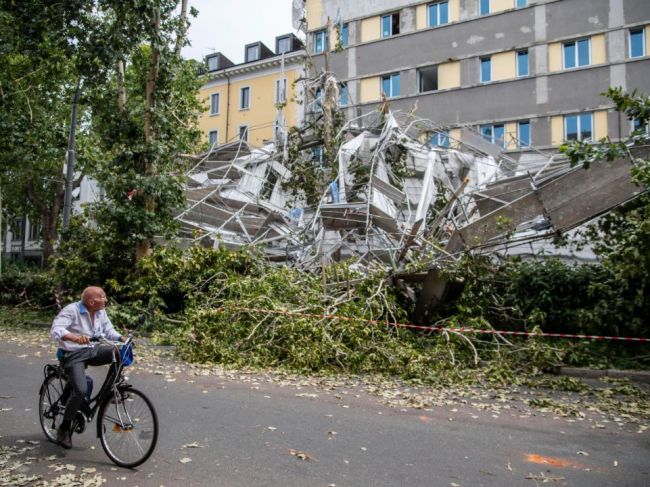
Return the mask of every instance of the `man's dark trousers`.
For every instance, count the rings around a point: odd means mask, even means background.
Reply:
[[[113,360],[115,349],[109,345],[101,345],[90,348],[86,348],[69,352],[65,352],[63,367],[69,379],[69,382],[72,387],[72,393],[67,402],[63,421],[72,421],[80,407],[86,394],[86,382],[85,371],[86,365],[97,366],[110,364]]]

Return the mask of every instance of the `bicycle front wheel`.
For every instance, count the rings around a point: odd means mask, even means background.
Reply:
[[[127,468],[133,468],[145,462],[155,450],[158,434],[158,421],[156,412],[150,400],[139,390],[132,388],[125,388],[106,399],[99,410],[98,419],[100,431],[100,440],[105,453],[116,465]]]
[[[57,432],[63,418],[65,406],[62,402],[62,397],[66,381],[53,374],[47,376],[41,387],[39,395],[39,418],[41,426],[46,437],[51,441],[56,442]]]

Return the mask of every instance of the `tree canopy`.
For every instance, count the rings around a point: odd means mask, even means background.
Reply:
[[[199,86],[196,62],[181,59],[180,49],[187,42],[185,36],[189,24],[187,0],[139,0],[131,2],[112,0],[53,2],[44,1],[18,2],[0,1],[0,124],[6,136],[0,141],[0,187],[10,218],[27,214],[32,222],[42,224],[42,239],[46,256],[51,255],[63,204],[64,174],[72,101],[77,85],[82,87],[78,123],[76,176],[91,175],[106,189],[107,201],[94,206],[93,215],[115,238],[132,243],[135,255],[146,255],[154,235],[164,235],[173,229],[172,213],[182,202],[177,154],[192,150],[199,137],[196,122],[200,109],[196,93]]]

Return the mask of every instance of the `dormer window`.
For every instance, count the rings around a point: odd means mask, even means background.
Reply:
[[[260,41],[245,45],[245,62],[248,63],[262,60],[274,56],[274,53],[265,45]]]
[[[246,52],[246,62],[256,61],[260,59],[260,49],[259,45],[255,45],[247,47]]]
[[[281,54],[289,52],[292,50],[291,39],[290,37],[284,37],[286,38],[282,38],[278,39],[277,50],[277,54]]]
[[[227,57],[225,57],[222,53],[218,52],[210,55],[206,57],[207,68],[209,73],[210,72],[225,69],[234,65]]]
[[[212,56],[207,58],[208,70],[210,71],[214,71],[219,69],[219,63],[218,56]]]
[[[302,42],[293,34],[284,34],[275,38],[275,55],[279,55],[296,51],[304,47]]]

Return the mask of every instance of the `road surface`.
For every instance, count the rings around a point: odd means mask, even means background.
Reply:
[[[0,329],[0,485],[44,485],[43,480],[57,485],[156,486],[286,486],[416,486],[491,487],[540,485],[641,487],[650,485],[650,439],[646,424],[609,414],[582,413],[558,414],[548,409],[530,407],[530,400],[490,392],[474,398],[428,395],[410,388],[384,390],[382,383],[288,377],[199,368],[142,349],[135,351],[139,361],[130,372],[131,382],[150,396],[157,408],[161,427],[157,448],[150,460],[134,471],[115,467],[105,455],[91,425],[82,435],[73,436],[73,449],[67,451],[45,440],[37,418],[37,397],[44,362],[52,356],[52,347],[33,332],[27,335]],[[96,384],[100,383],[101,368],[92,371]]]

